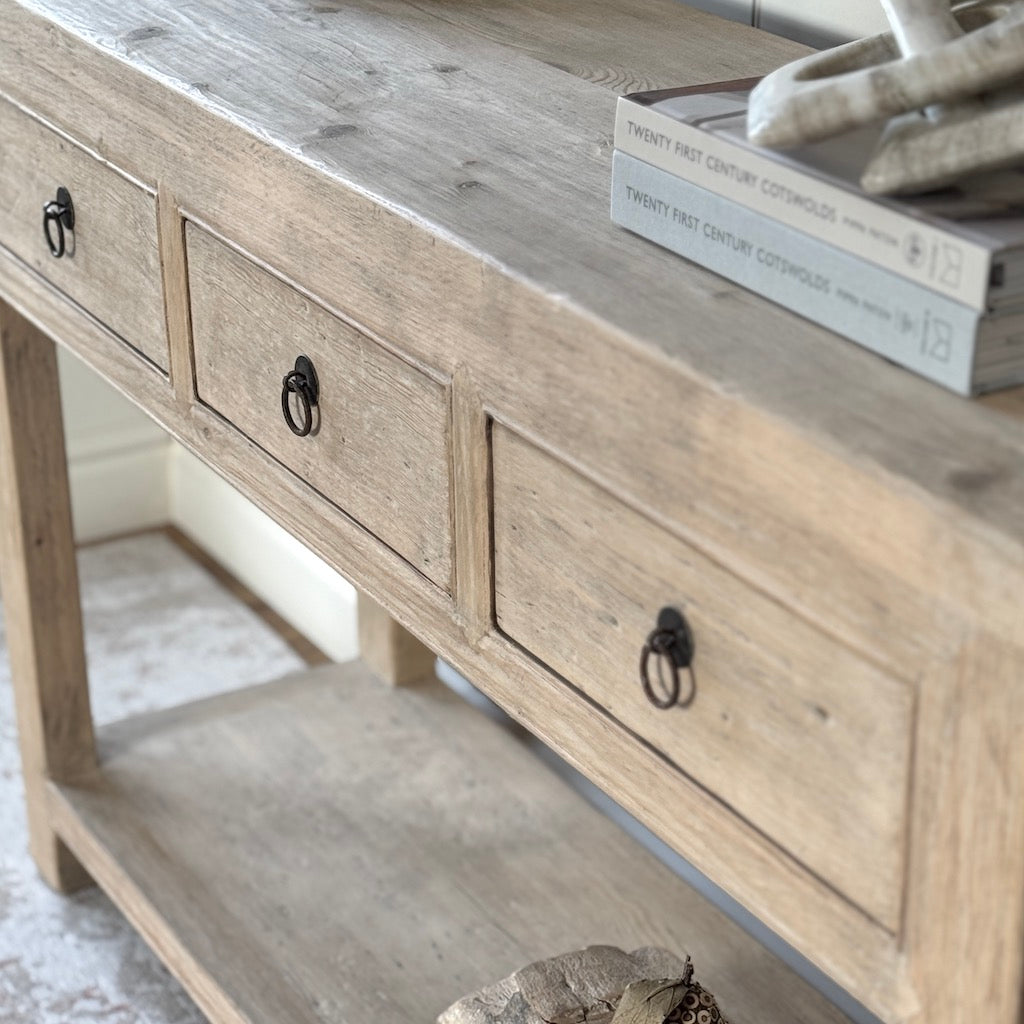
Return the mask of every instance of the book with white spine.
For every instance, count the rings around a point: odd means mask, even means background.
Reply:
[[[971,184],[918,197],[894,199],[868,195],[857,186],[860,171],[876,145],[882,127],[875,126],[784,153],[755,146],[745,139],[746,100],[757,79],[697,87],[632,94],[618,98],[615,126],[615,147],[619,150],[966,305],[982,311],[1024,301],[1024,173],[1012,171]]]
[[[618,151],[613,156],[611,214],[613,222],[667,248],[951,390],[966,395],[1024,383],[1024,305],[988,315],[841,250],[626,154]]]

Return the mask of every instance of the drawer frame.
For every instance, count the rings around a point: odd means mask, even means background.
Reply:
[[[721,805],[722,813],[737,815],[772,846],[854,904],[891,936],[900,931],[909,829],[909,782],[917,700],[913,683],[892,678],[872,663],[870,651],[851,652],[717,562],[608,494],[550,452],[493,421],[490,433],[494,483],[495,627],[501,634],[550,667],[551,673],[662,758],[668,770],[681,773]],[[784,784],[782,762],[757,765],[756,751],[773,757],[771,746],[758,748],[757,724],[749,723],[749,750],[731,736],[751,707],[741,700],[730,707],[726,689],[738,681],[762,714],[777,714],[777,728],[788,728],[787,749],[793,751],[792,771],[844,773],[850,789],[861,758],[848,739],[829,740],[837,726],[862,736],[872,724],[869,704],[885,707],[886,749],[872,749],[878,768],[862,773],[876,786],[861,809],[846,805],[844,822],[866,818],[876,797],[888,797],[885,817],[893,816],[899,827],[851,837],[849,851],[835,848],[844,841],[846,827],[813,824],[846,798],[839,784],[826,796],[809,786],[795,787],[774,807],[767,804],[775,794],[757,789],[762,776],[768,789]],[[652,711],[642,693],[637,666],[643,644],[661,604],[684,601],[697,642],[695,699],[691,707]],[[771,671],[777,688],[787,689],[786,666],[794,673],[832,666],[854,676],[831,685],[872,685],[872,697],[850,707],[839,692],[816,692],[810,709],[808,682],[797,680],[804,697],[783,693],[781,708],[765,685],[735,678],[734,673]],[[619,574],[608,564],[595,573],[589,566],[593,558],[609,561],[602,548],[606,536],[608,549],[626,551]],[[754,636],[747,604],[772,617],[773,626]],[[801,743],[818,742],[818,764],[805,767],[800,758]],[[787,850],[783,834],[803,843],[802,832],[813,832],[817,841]],[[680,822],[673,834],[675,849],[686,842],[686,825]],[[858,867],[873,862],[878,873],[867,882]],[[714,876],[718,869],[713,856],[701,869]],[[746,626],[725,621],[726,607]],[[878,870],[877,854],[887,855],[885,870]],[[816,651],[800,663],[803,645]],[[803,738],[809,728],[820,730],[816,738]],[[800,711],[808,718],[802,725],[793,716]],[[694,748],[674,757],[675,747]],[[713,638],[710,666],[707,638]],[[709,818],[706,831],[717,833]]]
[[[0,93],[0,146],[4,151],[4,170],[10,193],[7,204],[0,190],[0,207],[15,212],[10,222],[0,220],[0,245],[61,289],[166,377],[169,357],[160,266],[156,190],[109,161],[56,126]],[[68,186],[75,213],[75,228],[66,232],[67,248],[56,260],[48,251],[41,215],[43,204]]]
[[[189,285],[190,362],[195,376],[195,401],[225,419],[336,508],[406,558],[421,573],[448,594],[452,586],[452,473],[448,445],[451,429],[451,382],[442,374],[412,360],[372,334],[343,311],[331,307],[213,230],[197,216],[185,216],[185,258],[195,283]],[[278,399],[281,378],[298,355],[313,356],[318,369],[324,420],[310,436],[297,438],[283,426]],[[274,307],[277,301],[292,303],[289,319],[303,318],[295,309],[307,311],[293,338],[276,343],[285,328]],[[377,385],[382,377],[388,383],[372,392],[351,382],[345,369],[348,358],[356,364],[355,372]],[[398,506],[400,515],[378,494],[385,489],[391,494],[402,490],[413,496]],[[275,371],[264,371],[263,346],[276,344],[279,351]],[[264,394],[263,410],[250,409],[249,402],[265,384],[273,394]],[[245,345],[253,349],[255,367],[244,366],[241,354]],[[238,323],[229,315],[227,303],[238,303],[244,323]],[[275,298],[257,295],[256,288],[269,290]],[[260,314],[249,306],[263,301]],[[203,323],[203,316],[214,318],[216,324]]]

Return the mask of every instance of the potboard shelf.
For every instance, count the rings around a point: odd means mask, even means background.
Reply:
[[[255,1024],[316,1024],[369,1021],[379,1024],[429,1024],[450,1001],[533,960],[598,942],[630,948],[656,943],[694,956],[701,980],[716,993],[732,1024],[840,1024],[844,1017],[569,788],[508,732],[438,684],[396,691],[379,683],[360,662],[325,667],[232,694],[119,723],[100,732],[101,774],[87,785],[50,787],[51,811],[59,834],[190,991],[211,1021]]]

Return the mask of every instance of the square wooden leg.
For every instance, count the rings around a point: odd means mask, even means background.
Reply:
[[[96,764],[71,517],[56,358],[53,342],[6,304],[0,303],[0,573],[28,813],[31,850],[43,878],[56,890],[71,891],[89,882],[89,877],[53,831],[45,791],[48,778],[69,783],[93,770]]]
[[[361,657],[368,667],[379,677],[393,686],[409,685],[434,676],[435,654],[390,616],[380,605],[360,592],[358,596],[358,632]]]

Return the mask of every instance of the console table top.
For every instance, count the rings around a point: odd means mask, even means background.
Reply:
[[[212,0],[171,7],[156,0],[1,0],[4,18],[26,24],[39,14],[146,76],[180,93],[175,119],[201,110],[230,123],[310,169],[323,186],[322,218],[327,225],[339,190],[370,199],[409,224],[418,242],[479,261],[482,277],[493,271],[543,301],[562,307],[645,352],[684,365],[701,385],[749,403],[854,462],[891,475],[992,531],[1016,550],[1024,538],[1018,511],[1024,501],[1024,388],[973,403],[954,397],[707,272],[610,225],[607,208],[615,96],[619,92],[734,78],[766,72],[804,51],[798,44],[664,0],[417,5],[399,0],[288,0],[258,5]],[[108,116],[96,129],[105,146],[120,151],[119,131]],[[269,202],[252,212],[259,219],[289,216]],[[447,313],[439,307],[433,323],[443,334]],[[67,97],[60,102],[89,103],[89,96]],[[6,48],[27,37],[11,32]]]

